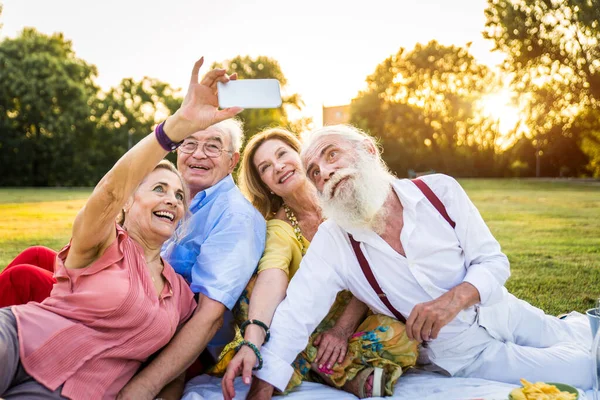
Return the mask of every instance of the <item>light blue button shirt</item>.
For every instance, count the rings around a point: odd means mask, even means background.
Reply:
[[[229,174],[215,185],[197,194],[192,200],[190,207],[191,216],[186,224],[184,236],[179,239],[172,238],[163,246],[162,255],[172,266],[175,270],[185,278],[194,293],[201,293],[213,300],[218,301],[225,305],[228,309],[232,309],[256,268],[265,246],[266,226],[264,218],[243,196]],[[181,236],[183,226],[177,232]]]

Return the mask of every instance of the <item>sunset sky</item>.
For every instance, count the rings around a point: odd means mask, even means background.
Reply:
[[[288,91],[299,93],[306,104],[301,115],[313,117],[316,125],[321,125],[321,106],[347,104],[365,84],[365,78],[374,71],[376,65],[402,47],[410,49],[418,42],[425,43],[433,39],[445,44],[463,45],[472,41],[471,52],[481,62],[493,67],[501,61],[503,55],[491,52],[492,43],[483,39],[485,0],[351,1],[306,0],[293,2],[282,0],[182,1],[126,0],[85,1],[55,0],[0,0],[4,5],[0,37],[13,37],[27,25],[45,33],[62,32],[72,41],[77,55],[99,68],[98,83],[105,89],[117,84],[125,77],[141,78],[149,75],[181,88],[185,86],[194,60],[204,54],[208,66],[214,61],[220,61],[241,54],[270,56],[278,60],[289,82]],[[494,108],[498,110],[509,96],[505,92],[504,97],[493,99]],[[510,111],[497,111],[501,115]]]

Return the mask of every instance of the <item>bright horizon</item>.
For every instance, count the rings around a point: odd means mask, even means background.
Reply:
[[[316,127],[322,123],[321,107],[348,104],[365,86],[365,80],[384,59],[397,52],[401,46],[410,51],[417,44],[435,40],[446,45],[464,46],[471,41],[470,53],[481,63],[494,67],[502,60],[502,54],[490,52],[494,44],[483,39],[485,0],[461,0],[453,2],[425,0],[419,2],[378,0],[365,3],[308,0],[294,3],[269,0],[260,0],[256,2],[232,1],[225,7],[215,3],[174,0],[167,5],[162,1],[110,0],[102,2],[23,0],[3,0],[0,38],[14,37],[25,27],[33,27],[46,34],[61,32],[72,42],[77,56],[98,67],[97,83],[104,89],[117,85],[123,78],[131,77],[137,80],[147,76],[167,82],[176,88],[185,88],[194,60],[205,55],[204,73],[214,61],[222,61],[238,55],[265,55],[278,60],[288,81],[288,93],[300,93],[305,105],[301,113],[291,113],[292,118],[311,116]],[[508,98],[505,92],[490,101],[496,110],[490,110],[506,129],[505,116],[515,112],[508,107],[497,109]]]

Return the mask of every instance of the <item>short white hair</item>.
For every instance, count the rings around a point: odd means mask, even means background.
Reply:
[[[340,136],[340,138],[357,146],[366,140],[370,141],[377,150],[379,156],[379,149],[377,143],[374,138],[363,131],[353,126],[345,124],[339,124],[337,125],[332,125],[323,127],[315,130],[303,136],[303,144],[301,154],[303,160],[307,153],[309,153],[317,141],[323,137],[335,135]]]
[[[243,126],[243,122],[236,118],[230,118],[213,125],[209,128],[215,129],[224,134],[229,136],[230,138],[232,150],[235,153],[239,153],[243,144],[244,137]]]

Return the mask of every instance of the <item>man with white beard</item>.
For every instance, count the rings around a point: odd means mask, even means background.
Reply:
[[[339,291],[347,289],[375,312],[406,320],[407,336],[422,343],[421,351],[435,367],[453,376],[474,377],[518,384],[519,380],[564,382],[583,389],[590,389],[593,377],[589,352],[591,341],[589,328],[558,319],[509,294],[503,286],[510,274],[508,260],[465,192],[453,178],[440,174],[423,177],[420,186],[408,180],[397,179],[389,173],[372,138],[351,126],[338,125],[323,128],[311,133],[301,155],[308,177],[317,187],[327,221],[322,224],[289,287],[286,299],[278,307],[271,326],[271,340],[262,347],[263,368],[254,374],[261,379],[253,383],[249,398],[270,398],[273,386],[284,391],[293,371],[290,365],[308,342],[309,336],[326,314]]]

